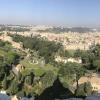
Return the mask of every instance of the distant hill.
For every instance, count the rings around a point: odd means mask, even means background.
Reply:
[[[76,27],[68,28],[56,27],[52,27],[54,28],[50,28],[43,30],[38,30],[38,32],[47,32],[56,33],[69,32],[77,32],[82,33],[93,32],[100,31],[100,29],[96,29],[85,27]]]

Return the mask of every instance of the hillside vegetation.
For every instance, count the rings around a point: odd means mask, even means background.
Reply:
[[[29,97],[34,96],[36,97],[36,100],[53,100],[56,98],[80,97],[84,97],[91,94],[96,91],[92,91],[91,83],[85,83],[80,85],[79,83],[79,79],[87,74],[94,72],[99,73],[100,71],[100,45],[98,44],[91,46],[89,50],[85,51],[79,50],[74,51],[70,51],[64,50],[63,46],[59,43],[54,42],[46,40],[40,37],[34,36],[36,37],[27,37],[16,35],[11,35],[11,36],[15,42],[21,43],[23,46],[23,51],[21,51],[13,49],[13,48],[9,42],[6,42],[0,41],[0,89],[6,90],[8,94],[13,95],[15,94],[19,96],[25,96]],[[70,57],[76,58],[80,58],[82,61],[82,63],[70,62],[65,63],[57,62],[55,61],[55,57],[56,55],[69,58]],[[15,70],[20,63],[20,70],[19,70]],[[34,63],[33,60],[37,62],[39,63]],[[74,83],[76,83],[76,86],[74,86]],[[16,71],[17,71],[17,75],[16,72]]]

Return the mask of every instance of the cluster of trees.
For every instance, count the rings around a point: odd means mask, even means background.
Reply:
[[[84,66],[85,67],[89,70],[96,70],[94,71],[99,72],[100,68],[100,45],[99,44],[95,44],[91,46],[89,50],[86,51],[76,50],[77,51],[73,54],[75,54],[75,57],[80,57],[82,60],[82,62]]]
[[[62,64],[58,74],[59,74],[60,78],[65,80],[67,81],[64,81],[67,86],[67,88],[71,89],[69,88],[72,87],[73,84],[76,83],[76,91],[79,87],[79,82],[78,82],[80,78],[86,74],[87,73],[89,73],[87,71],[81,64],[68,62],[69,63],[63,64]]]
[[[58,50],[63,46],[59,43],[57,43],[53,41],[44,40],[44,39],[37,36],[33,37],[34,38],[29,37],[25,37],[17,35],[13,35],[15,36],[12,36],[14,41],[18,42],[22,42],[23,43],[23,47],[26,48],[28,48],[32,50],[38,51],[39,56],[44,57],[46,63],[49,63],[54,61],[54,57],[56,52],[58,52]]]
[[[7,42],[0,41],[0,47],[4,47],[6,45],[11,45],[9,44],[11,43]]]
[[[97,72],[99,72],[100,70],[100,44],[93,44],[90,48],[90,49],[85,51],[83,50],[78,49],[76,50],[72,53],[71,51],[63,50],[63,49],[59,51],[59,55],[63,57],[67,57],[80,58],[82,61],[83,66],[86,68],[88,69],[86,70],[93,70]]]
[[[17,34],[13,35],[9,34],[13,39],[13,41],[18,42],[23,42],[24,40],[25,39],[27,38],[20,35],[15,35]]]
[[[0,41],[0,90],[2,89],[6,90],[8,94],[12,95],[17,94],[19,96],[28,96],[28,97],[32,96],[36,94],[36,95],[40,95],[47,87],[52,86],[56,78],[56,74],[55,76],[54,72],[50,71],[45,72],[43,75],[38,78],[34,75],[34,71],[33,70],[29,70],[28,73],[19,72],[18,75],[15,74],[12,69],[13,69],[13,65],[16,65],[16,62],[19,61],[20,57],[18,53],[13,50],[12,48],[6,49],[7,45],[8,44],[9,44],[8,46],[12,46],[7,42]]]
[[[6,90],[10,95],[12,95],[16,94],[18,96],[24,96],[29,97],[34,96],[38,99],[35,100],[41,100],[42,97],[43,99],[44,100],[51,98],[54,98],[49,100],[54,100],[56,96],[56,98],[58,98],[64,96],[62,97],[72,96],[73,93],[73,96],[85,96],[92,93],[91,84],[86,83],[81,87],[79,84],[78,86],[78,81],[85,73],[85,69],[82,68],[81,65],[74,63],[67,63],[69,64],[62,65],[60,69],[59,70],[57,75],[53,72],[52,71],[48,71],[44,72],[42,76],[36,77],[34,73],[34,70],[30,70],[28,73],[24,74],[20,72],[19,71],[18,75],[14,75],[12,71],[10,71],[10,73],[6,75],[5,73],[4,78],[1,83],[2,83],[2,88]],[[75,92],[74,90],[74,95],[71,88],[74,82],[77,82],[77,87]],[[62,79],[64,79],[66,81],[66,85],[64,86]],[[58,85],[59,83],[60,81],[60,85]],[[71,93],[70,95],[68,94]],[[47,97],[50,96],[49,98]],[[83,93],[84,91],[84,95]],[[51,90],[48,90],[49,89]]]
[[[0,50],[2,50],[4,51],[2,55],[0,52],[0,88],[6,90],[10,95],[16,94],[19,96],[29,96],[27,97],[34,96],[34,95],[38,98],[50,87],[53,92],[56,96],[56,92],[53,91],[54,90],[56,91],[58,87],[55,85],[54,84],[58,78],[65,90],[67,89],[72,92],[74,96],[81,96],[83,97],[88,95],[92,93],[92,88],[90,83],[86,83],[79,85],[79,79],[87,73],[88,73],[88,70],[94,70],[98,72],[100,71],[100,46],[99,44],[91,46],[89,50],[85,51],[80,50],[76,50],[73,54],[73,55],[68,52],[70,51],[63,50],[63,48],[61,44],[45,40],[42,38],[36,36],[34,37],[25,37],[17,35],[12,35],[14,41],[23,43],[23,48],[29,48],[29,49],[37,51],[40,57],[44,57],[46,63],[50,63],[54,62],[55,53],[56,54],[60,54],[61,56],[70,57],[80,57],[82,60],[82,64],[75,63],[71,63],[71,62],[65,64],[63,63],[58,63],[57,66],[58,69],[56,73],[50,70],[47,71],[47,70],[41,75],[43,76],[35,76],[34,71],[35,70],[29,70],[28,73],[19,72],[18,75],[15,75],[12,70],[12,63],[15,64],[16,60],[19,59],[20,56],[15,52],[9,48],[7,50],[6,48],[9,43],[0,41]],[[73,84],[76,83],[76,88],[73,88]],[[61,93],[64,91],[62,90],[59,91],[61,92],[57,91],[57,92]],[[53,97],[54,94],[51,93]]]
[[[11,95],[17,94],[19,96],[28,96],[26,97],[34,96],[34,95],[38,97],[49,87],[53,86],[56,79],[59,78],[59,81],[60,79],[62,85],[66,83],[67,85],[65,89],[65,90],[68,89],[69,91],[73,91],[69,88],[74,84],[72,83],[77,82],[77,90],[79,86],[78,84],[78,80],[80,79],[80,77],[84,75],[86,71],[80,64],[74,63],[61,64],[58,73],[55,74],[53,71],[48,71],[44,72],[42,76],[36,77],[34,73],[34,70],[30,70],[29,72],[25,74],[25,72],[23,75],[23,72],[19,72],[18,75],[14,74],[14,72],[12,70],[12,64],[15,64],[16,60],[19,59],[19,55],[15,52],[13,50],[9,49],[8,52],[6,49],[6,54],[5,52],[2,56],[0,53],[0,89],[4,89],[5,90]],[[0,46],[3,50],[4,52],[4,49],[7,43],[1,41]],[[65,79],[66,81],[67,82],[63,83],[62,79]],[[60,88],[58,87],[52,87],[55,89]],[[61,94],[63,91],[60,90]],[[40,40],[43,41],[45,40]],[[55,94],[56,96],[56,91]],[[44,41],[43,43],[45,43]],[[49,45],[51,45],[50,43]],[[56,53],[56,50],[55,51]]]
[[[19,54],[18,54],[12,50],[10,50],[12,49],[7,47],[11,46],[10,43],[6,42],[0,41],[0,89],[3,89],[1,88],[5,89],[9,86],[9,82],[11,81],[7,80],[7,76],[11,76],[11,77],[14,75],[11,75],[12,68],[12,64],[16,63],[17,61],[16,60],[20,58]],[[11,79],[12,81],[12,78]]]
[[[79,86],[76,91],[76,96],[79,97],[84,97],[88,95],[91,95],[92,93],[92,87],[90,82],[86,82],[84,83],[79,85]]]
[[[34,71],[30,70],[27,74],[24,74],[20,72],[19,71],[18,75],[15,75],[10,69],[9,72],[10,70],[9,74],[4,74],[4,76],[2,80],[0,80],[1,84],[0,85],[0,89],[2,89],[6,90],[7,94],[12,95],[17,95],[19,97],[28,97],[35,96],[39,97],[44,91],[45,89],[53,85],[54,82],[56,78],[55,74],[51,71],[47,72],[46,72],[41,76],[37,78],[34,74]]]

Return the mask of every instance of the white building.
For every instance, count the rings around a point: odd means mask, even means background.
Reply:
[[[73,62],[71,63],[75,62],[78,63],[82,63],[82,60],[79,58],[73,58],[69,57],[71,58],[66,58],[58,56],[56,56],[55,59],[56,62],[64,62],[62,63]]]

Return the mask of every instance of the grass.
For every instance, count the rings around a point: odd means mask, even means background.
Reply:
[[[5,56],[7,53],[3,50],[0,49],[0,56]]]
[[[24,66],[25,66],[25,70],[22,71],[22,72],[24,75],[29,73],[29,72],[33,70],[33,71],[36,76],[40,76],[47,71],[51,71],[50,70],[54,72],[56,75],[58,71],[58,68],[51,66],[53,65],[47,64],[43,67],[42,68],[39,64],[35,64],[28,62],[30,61],[24,60],[23,60],[19,62]]]

